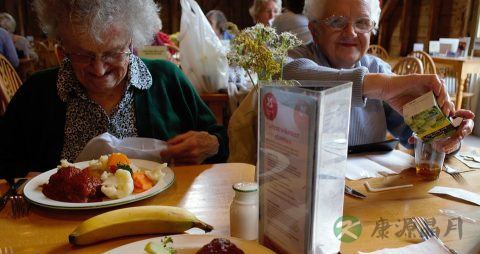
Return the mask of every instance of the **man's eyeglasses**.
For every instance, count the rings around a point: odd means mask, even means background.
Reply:
[[[352,24],[355,32],[360,33],[367,33],[373,30],[375,26],[375,22],[371,19],[368,17],[361,17],[356,19],[352,22]],[[330,17],[322,20],[327,26],[336,31],[340,31],[344,29],[350,22],[350,18],[343,16],[332,16]]]

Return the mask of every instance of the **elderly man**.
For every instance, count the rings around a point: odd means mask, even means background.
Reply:
[[[399,138],[404,145],[408,146],[408,141],[412,133],[398,112],[402,112],[402,105],[431,90],[437,97],[437,102],[445,114],[464,117],[465,119],[458,131],[444,146],[445,152],[450,153],[459,149],[461,139],[472,132],[474,113],[464,110],[453,112],[453,105],[450,100],[443,84],[436,75],[418,75],[396,76],[391,73],[390,66],[378,58],[366,54],[370,41],[371,34],[375,31],[380,15],[379,0],[305,0],[305,14],[309,20],[309,29],[312,34],[313,42],[298,48],[291,52],[290,56],[296,58],[286,65],[284,71],[284,79],[311,80],[332,80],[353,81],[352,111],[350,128],[349,145],[356,145],[384,141],[387,130]]]

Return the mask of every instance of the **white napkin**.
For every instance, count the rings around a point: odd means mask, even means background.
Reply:
[[[480,206],[480,196],[479,194],[468,191],[462,189],[446,187],[436,186],[429,191],[429,193],[440,194],[444,194],[457,198],[468,201],[475,204]]]
[[[385,153],[355,154],[348,156],[347,164],[346,177],[351,180],[356,180],[364,178],[378,177],[391,174],[397,174],[406,169],[414,166],[414,157],[408,154],[398,150],[393,150],[393,151]]]
[[[438,239],[434,238],[430,238],[429,240],[422,242],[418,244],[409,245],[405,247],[398,248],[392,249],[384,249],[368,253],[370,254],[434,254],[451,254],[442,244]],[[358,254],[368,254],[365,252],[360,252],[359,250]]]
[[[477,151],[472,151],[470,152],[461,152],[456,154],[455,157],[470,168],[475,169],[480,169],[480,163],[475,161],[468,161],[462,156],[478,156],[480,155],[475,152]]]
[[[88,161],[89,160],[97,159],[102,155],[118,152],[126,154],[130,158],[141,159],[160,162],[163,162],[159,152],[167,148],[167,145],[165,141],[150,138],[128,137],[130,138],[119,139],[108,133],[104,133],[91,139],[80,153],[74,162]]]

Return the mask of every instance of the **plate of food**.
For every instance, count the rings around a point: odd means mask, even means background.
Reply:
[[[157,253],[166,254],[209,254],[214,253],[219,254],[223,253],[236,254],[274,254],[275,252],[253,241],[248,241],[233,237],[213,235],[205,235],[184,234],[180,235],[174,235],[166,237],[160,237],[152,238],[135,242],[121,246],[106,252],[103,254],[119,254],[128,253],[151,254]]]
[[[24,188],[24,196],[32,203],[44,207],[60,209],[92,209],[116,206],[138,201],[155,195],[165,190],[173,184],[175,177],[174,172],[164,163],[135,159],[129,159],[126,155],[119,153],[114,153],[105,155],[96,160],[74,163],[62,160],[57,168],[45,172],[31,179]]]

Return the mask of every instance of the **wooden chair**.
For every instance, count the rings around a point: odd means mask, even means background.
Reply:
[[[471,108],[471,98],[475,95],[473,92],[469,92],[471,91],[470,87],[471,83],[472,75],[473,74],[469,73],[466,78],[462,86],[458,85],[456,86],[455,93],[451,95],[451,100],[455,103],[456,107],[456,109],[459,108],[467,108],[467,109]],[[461,105],[458,104],[461,103]]]
[[[367,50],[367,54],[373,55],[378,57],[385,61],[386,61],[389,59],[389,55],[388,53],[382,46],[378,45],[370,45],[368,49]]]
[[[216,119],[218,124],[222,125],[227,126],[228,121],[227,112],[229,104],[229,99],[227,94],[223,93],[204,93],[200,95],[202,99],[207,105],[215,116]]]
[[[16,71],[10,63],[4,56],[0,54],[0,115],[3,115],[9,102],[20,86],[22,82]]]
[[[393,67],[392,71],[396,74],[400,75],[415,74],[423,74],[423,67],[422,62],[418,59],[414,57],[406,57],[402,59]]]
[[[47,46],[47,44],[41,41],[34,40],[34,48],[38,55],[38,59],[36,69],[39,70],[49,68],[60,65],[60,64],[55,53],[55,45],[51,46]]]
[[[414,51],[407,56],[417,58],[422,62],[424,70],[424,74],[437,74],[437,72],[435,64],[433,60],[429,54],[423,51]]]

